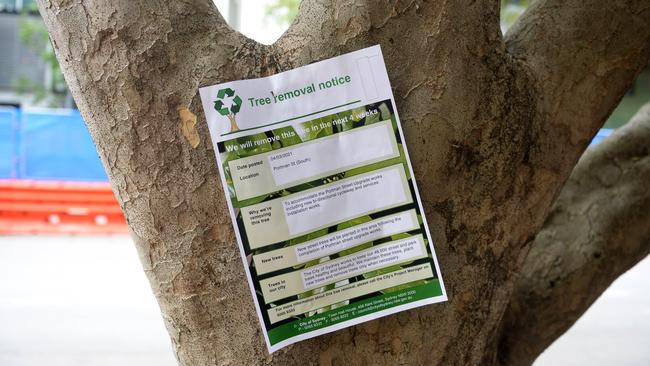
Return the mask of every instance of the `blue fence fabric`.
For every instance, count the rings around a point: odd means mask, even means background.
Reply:
[[[78,110],[62,109],[30,109],[0,108],[0,179],[60,180],[65,181],[107,181],[107,177],[97,154],[96,150]],[[612,133],[613,129],[601,129],[590,144],[593,146]]]
[[[0,178],[13,179],[80,181],[107,181],[107,177],[85,125],[78,111],[67,109],[1,109],[0,114]]]
[[[0,178],[13,178],[17,176],[17,171],[15,170],[17,166],[18,153],[17,149],[18,145],[16,141],[17,137],[18,129],[17,121],[18,117],[18,110],[14,108],[6,108],[0,107]]]
[[[615,129],[601,129],[593,139],[591,143],[590,142],[590,146],[594,146],[606,137],[612,134],[614,130]]]

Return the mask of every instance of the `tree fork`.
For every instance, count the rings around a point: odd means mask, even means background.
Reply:
[[[126,218],[173,343],[176,355],[181,365],[274,364],[494,364],[504,357],[498,354],[502,325],[529,249],[554,200],[583,150],[648,59],[650,35],[650,10],[640,1],[622,1],[622,7],[604,0],[538,0],[504,41],[499,30],[499,1],[413,1],[409,2],[310,0],[301,3],[299,14],[289,30],[272,46],[260,45],[229,28],[210,0],[161,2],[148,0],[84,1],[38,0],[65,78],[86,122]],[[296,344],[270,355],[266,351],[244,274],[219,179],[213,151],[196,88],[231,80],[264,76],[374,44],[381,44],[421,194],[448,291],[450,302],[412,310]],[[553,54],[558,41],[566,45],[562,53]],[[587,47],[598,39],[598,47]]]

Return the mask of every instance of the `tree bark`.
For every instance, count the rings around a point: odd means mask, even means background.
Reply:
[[[312,0],[302,2],[297,20],[275,45],[263,46],[230,29],[209,0],[170,1],[132,0],[99,1],[39,0],[39,6],[67,81],[89,129],[129,225],[181,365],[322,364],[495,364],[509,357],[497,353],[515,349],[514,345],[500,348],[504,313],[521,291],[513,291],[532,240],[545,219],[553,201],[583,150],[650,56],[650,9],[641,1],[538,1],[505,42],[499,30],[499,1],[412,1],[408,2]],[[196,88],[225,81],[264,76],[374,44],[381,44],[450,300],[444,303],[408,311],[296,344],[270,355],[266,352],[237,248]],[[559,41],[567,48],[555,55]],[[187,109],[199,117],[195,123]]]
[[[501,353],[505,364],[523,365],[532,363],[538,355],[573,324],[614,280],[650,253],[650,193],[647,186],[650,181],[650,104],[648,104],[627,124],[610,137],[585,153],[562,190],[542,229],[535,239],[522,270],[509,308],[505,315]]]

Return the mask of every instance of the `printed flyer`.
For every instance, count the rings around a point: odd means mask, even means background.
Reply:
[[[374,46],[264,78],[237,81],[201,88],[200,93],[247,276],[269,353],[296,342],[408,309],[447,300],[446,293],[414,178],[380,47]]]

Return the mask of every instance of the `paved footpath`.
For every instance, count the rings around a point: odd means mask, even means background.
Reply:
[[[171,366],[176,364],[160,313],[140,264],[135,248],[127,236],[91,238],[85,237],[0,237],[0,366],[118,366]]]
[[[5,366],[169,366],[176,365],[169,340],[156,303],[140,265],[137,254],[129,238],[125,236],[105,237],[59,237],[24,236],[20,237],[0,237],[0,365]],[[650,257],[618,280],[573,328],[540,357],[534,366],[577,365],[609,365],[650,366]]]

